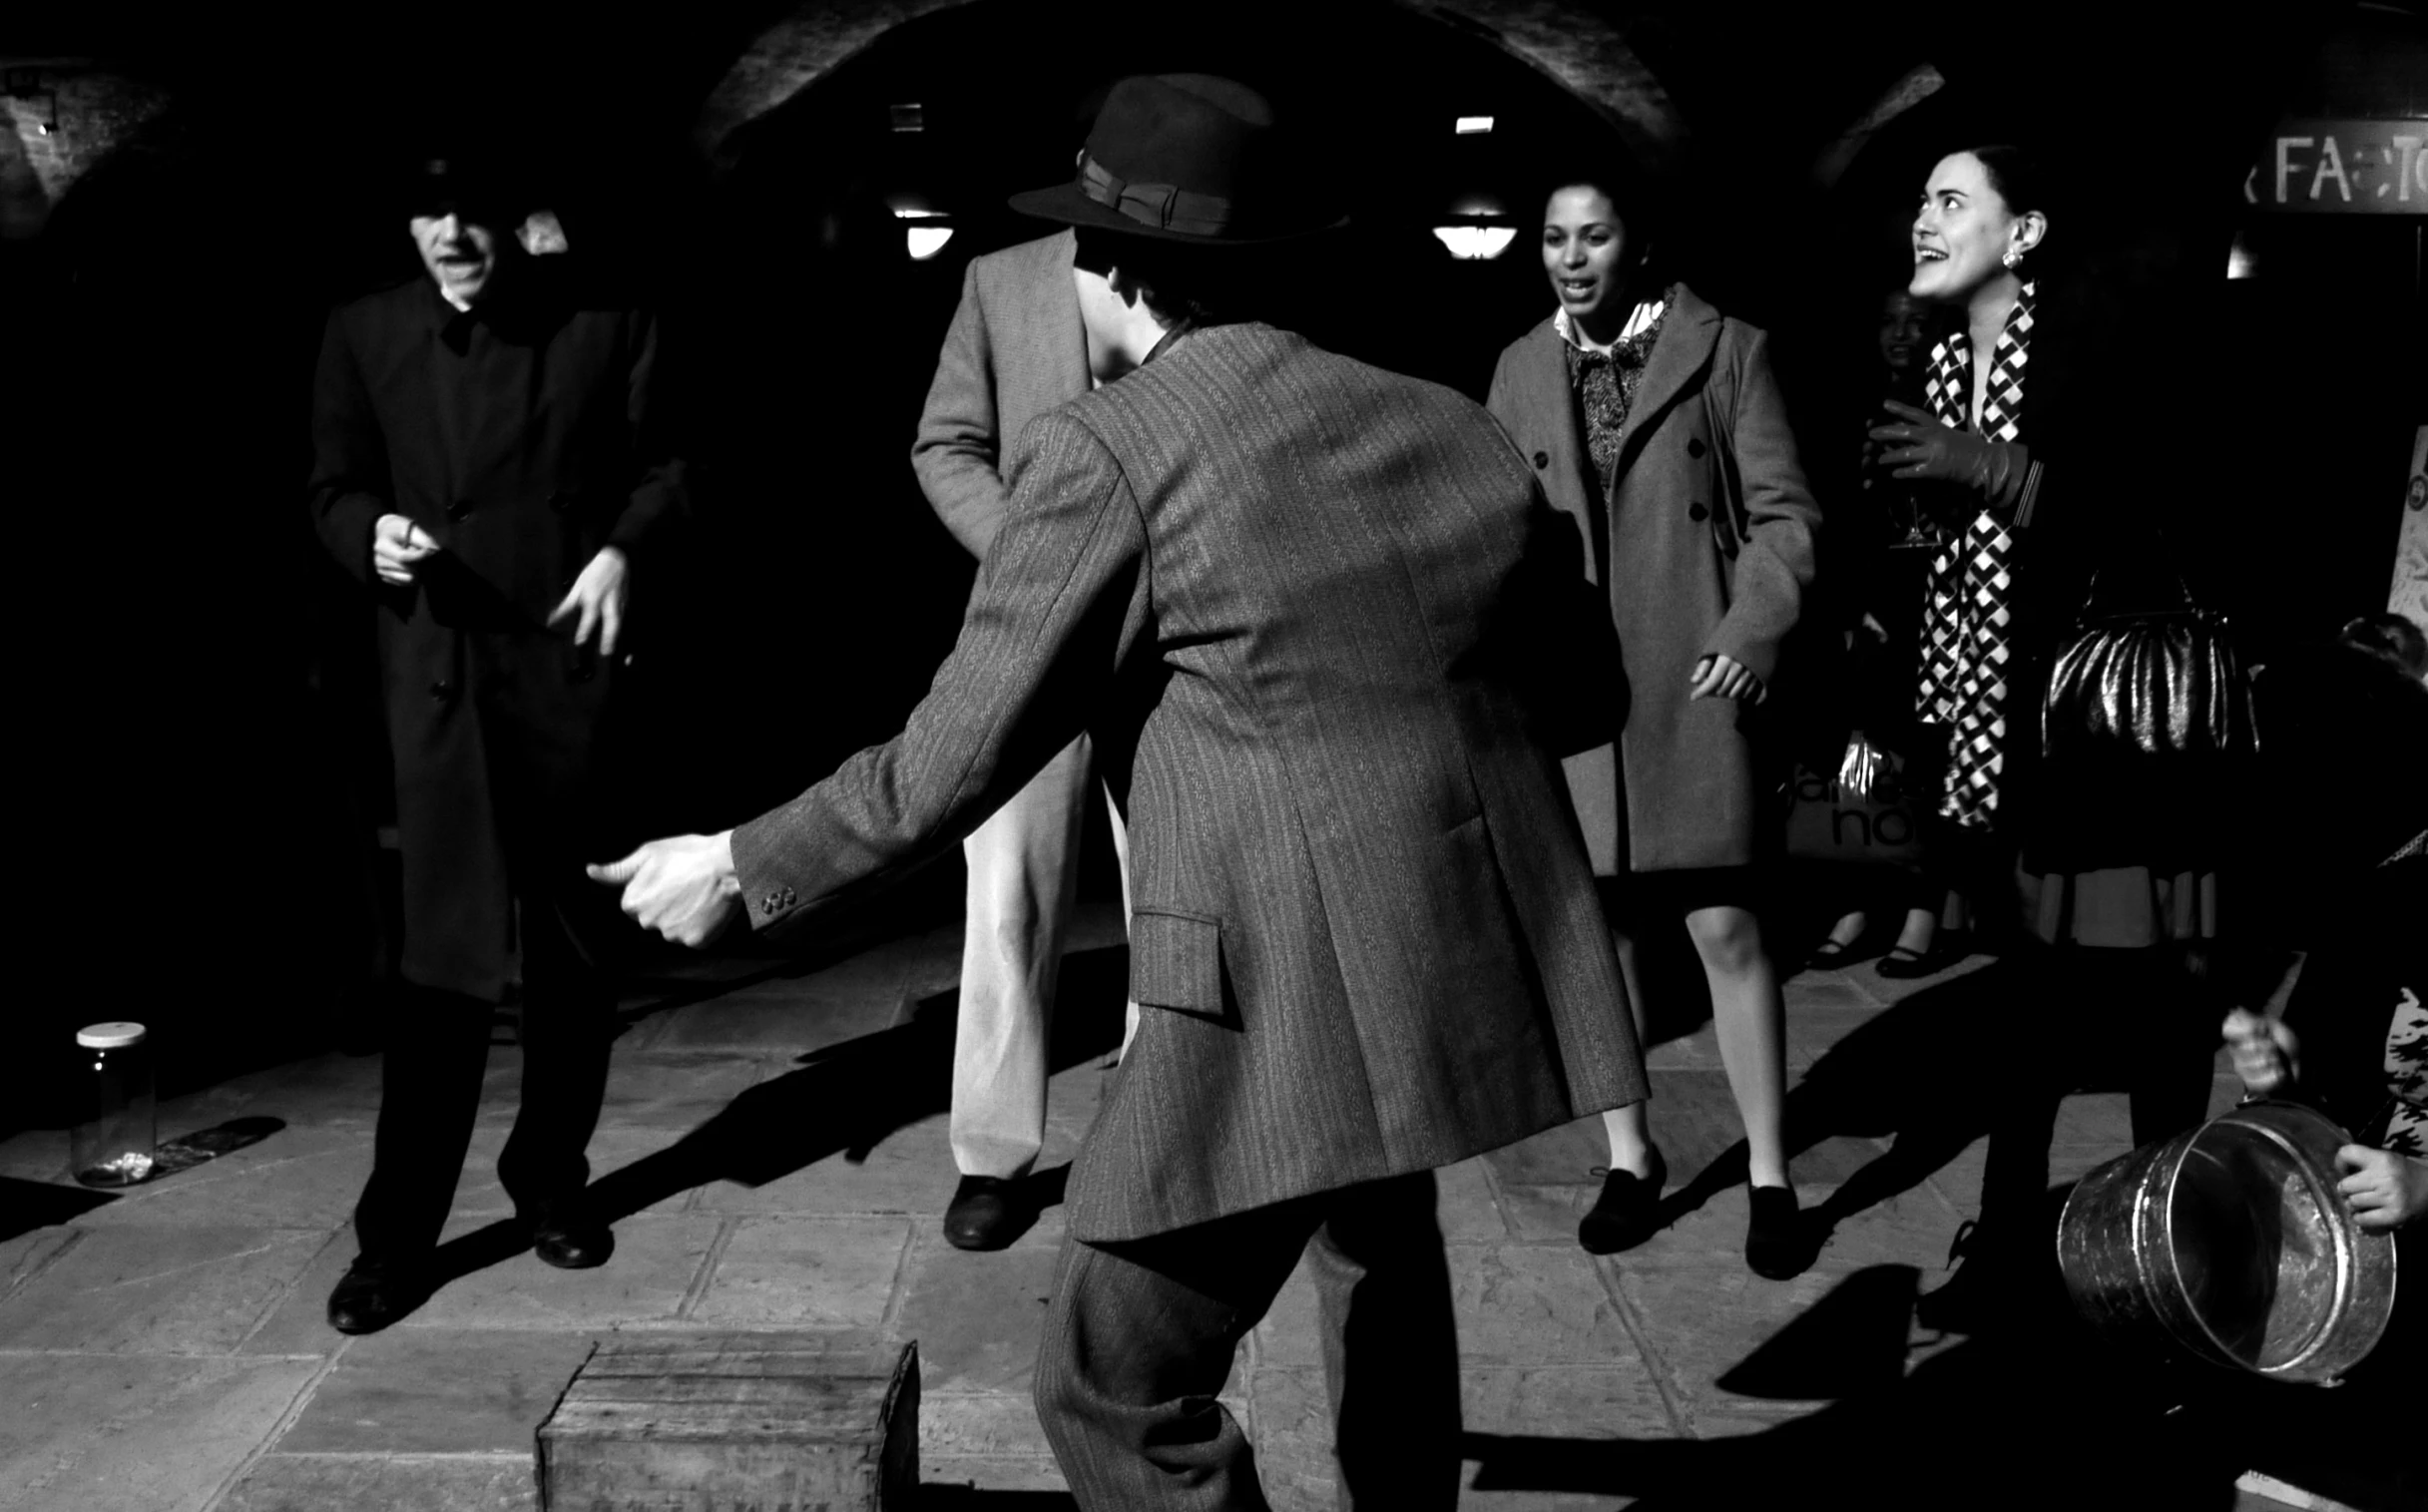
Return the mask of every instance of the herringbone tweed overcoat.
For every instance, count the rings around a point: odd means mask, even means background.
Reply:
[[[1086,1242],[1137,1238],[1342,1186],[1443,1165],[1647,1093],[1622,985],[1554,749],[1608,737],[1546,722],[1588,704],[1568,685],[1610,675],[1591,632],[1608,617],[1586,590],[1569,531],[1489,415],[1451,390],[1373,369],[1262,324],[1224,324],[1186,334],[1140,370],[1040,417],[1020,440],[1019,481],[953,652],[899,739],[859,754],[798,799],[733,831],[732,856],[754,924],[806,914],[962,837],[1085,727],[1128,816],[1133,874],[1131,993],[1147,1010],[1068,1187],[1068,1230]]]

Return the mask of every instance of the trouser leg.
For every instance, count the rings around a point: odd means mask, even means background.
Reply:
[[[576,949],[562,920],[548,905],[530,901],[523,910],[525,997],[522,1019],[523,1068],[520,1103],[514,1127],[498,1163],[499,1178],[520,1212],[534,1215],[542,1206],[570,1202],[584,1189],[590,1176],[585,1149],[596,1128],[604,1098],[614,1027],[613,1003],[602,977]]]
[[[354,1221],[362,1259],[375,1261],[412,1261],[435,1248],[453,1200],[479,1103],[491,1027],[492,1005],[477,999],[430,989],[409,987],[397,994],[383,1054],[381,1101],[375,1135],[373,1172],[357,1204]]]
[[[1333,1408],[1339,1474],[1337,1504],[1345,1512],[1409,1512],[1455,1508],[1459,1499],[1461,1410],[1456,1331],[1446,1254],[1436,1218],[1437,1188],[1432,1172],[1365,1185],[1338,1194],[1306,1253],[1318,1287],[1327,1382]]]
[[[2014,1024],[2048,1026],[2019,1036],[2013,1054],[2002,1058],[1992,1073],[1990,1135],[1983,1180],[1980,1220],[1984,1240],[2001,1245],[2006,1259],[2037,1253],[2035,1232],[2049,1183],[2051,1146],[2061,1102],[2082,1080],[2086,1063],[2096,1051],[2097,1024],[2085,1023],[2072,994],[2081,985],[2056,950],[2030,949],[2012,956],[2004,1002],[1992,1008]]]
[[[1101,1246],[1066,1240],[1038,1356],[1035,1391],[1039,1416],[1075,1497],[1085,1512],[1258,1512],[1266,1506],[1245,1434],[1218,1398],[1239,1342],[1264,1314],[1325,1212],[1319,1198],[1263,1209],[1141,1242]]]
[[[1077,854],[1091,765],[1085,737],[1066,749],[965,842],[968,888],[949,1131],[957,1166],[964,1175],[1010,1178],[1026,1175],[1043,1146],[1052,1004],[1076,882]]]
[[[2127,1082],[2135,1148],[2171,1138],[2203,1122],[2207,1113],[2223,1011],[2188,970],[2178,948],[2162,946],[2133,952],[2138,957],[2133,974],[2136,1001],[2126,1004],[2141,1031]]]

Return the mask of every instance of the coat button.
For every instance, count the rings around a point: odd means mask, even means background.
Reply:
[[[1686,449],[1691,458],[1700,459],[1704,455],[1707,449],[1703,441],[1698,437],[1692,437],[1688,440]]]
[[[1547,468],[1550,459],[1547,451],[1538,450],[1533,457],[1534,465],[1539,469]]]
[[[1708,512],[1705,506],[1700,502],[1690,503],[1689,514],[1691,519],[1700,522],[1705,520],[1708,516]]]
[[[447,701],[453,694],[453,687],[447,680],[434,680],[429,687],[429,695],[434,701],[443,702]]]
[[[474,507],[470,501],[458,499],[446,505],[445,513],[450,520],[460,521],[470,514]]]
[[[549,507],[558,512],[563,512],[570,508],[574,501],[574,496],[567,490],[561,488],[552,491],[548,498]]]

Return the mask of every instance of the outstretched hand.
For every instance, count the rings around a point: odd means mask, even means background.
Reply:
[[[622,909],[646,929],[653,929],[672,941],[696,947],[705,945],[729,924],[738,907],[739,884],[733,869],[729,830],[716,835],[687,835],[649,841],[621,860],[586,866],[587,875],[598,883],[623,886]]]

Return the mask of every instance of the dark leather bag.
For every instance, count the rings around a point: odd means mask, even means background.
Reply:
[[[2123,613],[2101,610],[2099,577],[2095,574],[2073,637],[2056,658],[2044,704],[2043,755],[2054,771],[2079,764],[2107,766],[2121,757],[2137,757],[2188,768],[2253,756],[2258,748],[2246,676],[2236,656],[2225,615],[2198,607],[2180,577],[2176,579],[2179,606]]]

